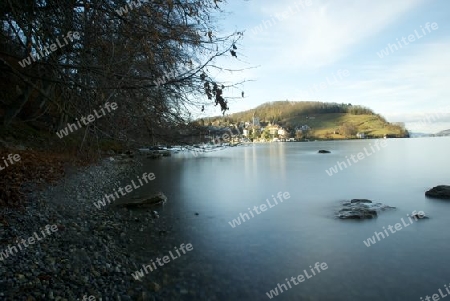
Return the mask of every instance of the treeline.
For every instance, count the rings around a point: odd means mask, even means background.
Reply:
[[[296,102],[290,101],[277,101],[262,104],[254,109],[228,115],[225,117],[215,117],[204,120],[207,122],[213,122],[218,119],[222,120],[226,123],[235,123],[243,121],[251,121],[253,116],[258,117],[260,121],[271,122],[281,122],[286,119],[290,118],[294,118],[298,116],[313,116],[316,114],[339,113],[348,113],[354,115],[373,115],[377,116],[386,123],[386,121],[383,117],[375,113],[370,109],[359,105],[331,103],[307,101]]]
[[[236,32],[228,36],[218,36],[216,28],[217,17],[222,13],[222,0],[136,0],[132,1],[118,0],[30,0],[26,1],[1,1],[0,6],[0,121],[1,127],[10,127],[24,122],[40,130],[54,133],[83,116],[87,116],[107,102],[117,102],[118,109],[87,126],[82,135],[83,143],[98,142],[99,138],[123,140],[141,138],[148,141],[152,138],[158,141],[170,141],[174,130],[187,128],[192,111],[201,110],[203,106],[217,105],[223,113],[228,109],[225,86],[209,76],[207,68],[212,65],[217,69],[216,57],[227,56],[235,60],[242,33]]]

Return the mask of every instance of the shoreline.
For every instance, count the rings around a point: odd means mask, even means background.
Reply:
[[[15,240],[28,237],[43,225],[48,224],[56,225],[58,232],[23,250],[0,261],[0,300],[64,300],[69,301],[82,300],[83,296],[92,295],[98,300],[154,300],[151,289],[147,289],[132,279],[131,275],[138,267],[139,259],[128,251],[133,244],[129,234],[134,232],[139,225],[128,209],[108,208],[101,210],[93,208],[92,202],[106,191],[111,191],[119,182],[134,176],[140,167],[138,159],[132,160],[122,158],[124,163],[115,156],[115,160],[105,159],[95,165],[77,168],[75,172],[59,180],[56,185],[48,184],[43,191],[37,191],[27,194],[23,210],[8,208],[0,208],[0,217],[3,217],[0,223],[0,250],[13,245]]]

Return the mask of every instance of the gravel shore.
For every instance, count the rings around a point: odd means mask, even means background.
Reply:
[[[99,210],[92,203],[119,185],[120,181],[138,174],[139,164],[131,159],[120,160],[116,157],[114,161],[106,159],[97,165],[83,168],[61,180],[57,185],[48,187],[45,191],[35,192],[30,195],[24,213],[4,208],[0,209],[0,216],[4,216],[3,223],[0,223],[0,252],[13,249],[23,238],[27,241],[47,225],[57,225],[57,231],[15,252],[9,253],[0,260],[0,300],[68,300],[82,300],[84,296],[95,296],[85,300],[159,300],[153,294],[151,288],[143,288],[141,282],[133,280],[130,274],[138,269],[137,260],[127,250],[133,239],[126,233],[135,231],[139,224],[127,209],[117,209],[109,205]],[[151,226],[153,222],[150,211],[141,221]]]

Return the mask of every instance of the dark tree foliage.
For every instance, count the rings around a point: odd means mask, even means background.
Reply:
[[[189,123],[193,111],[199,111],[206,106],[219,105],[222,113],[228,109],[225,88],[218,79],[211,78],[207,68],[221,68],[215,65],[216,59],[223,56],[236,56],[237,46],[244,34],[236,32],[228,36],[217,36],[215,16],[222,14],[222,0],[132,0],[64,0],[8,0],[0,2],[0,75],[1,79],[0,100],[0,121],[6,126],[17,120],[41,124],[43,128],[55,132],[81,116],[86,116],[107,102],[117,102],[118,110],[88,126],[87,139],[105,137],[121,140],[151,136],[159,141],[172,139],[174,131],[183,131]],[[45,52],[36,60],[36,53],[65,38],[70,42],[54,50]],[[68,39],[68,32],[79,33],[80,39]],[[29,64],[25,63],[26,58],[31,59]]]

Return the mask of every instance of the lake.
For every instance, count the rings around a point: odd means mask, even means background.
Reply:
[[[450,283],[447,254],[450,246],[450,201],[425,198],[424,192],[435,185],[450,184],[449,138],[423,138],[419,139],[385,139],[385,147],[376,148],[372,140],[256,144],[209,153],[196,157],[189,153],[181,153],[168,158],[146,161],[143,170],[155,173],[156,179],[144,188],[146,193],[161,191],[167,195],[169,201],[159,212],[161,218],[156,221],[157,226],[168,230],[168,234],[157,237],[146,237],[146,232],[136,233],[144,261],[163,256],[181,244],[192,244],[193,250],[153,272],[146,280],[161,284],[161,293],[165,300],[262,300],[271,300],[266,294],[280,285],[284,291],[272,299],[283,300],[417,300],[437,293]],[[336,211],[342,202],[355,198],[365,198],[397,208],[383,212],[375,220],[341,220],[336,218]],[[389,227],[408,220],[407,215],[416,210],[425,212],[430,218],[417,221],[368,247],[362,242]],[[305,280],[285,289],[286,279],[307,273],[311,276],[310,265],[314,267],[315,262],[326,263],[327,269]],[[370,154],[346,167],[331,176],[325,170],[364,151]],[[248,208],[268,203],[267,198],[273,206],[251,217]],[[279,192],[288,192],[291,197],[275,205],[272,195],[276,197]],[[229,225],[242,214],[247,213],[250,218],[239,225]],[[317,154],[319,149],[331,150],[331,154]]]

